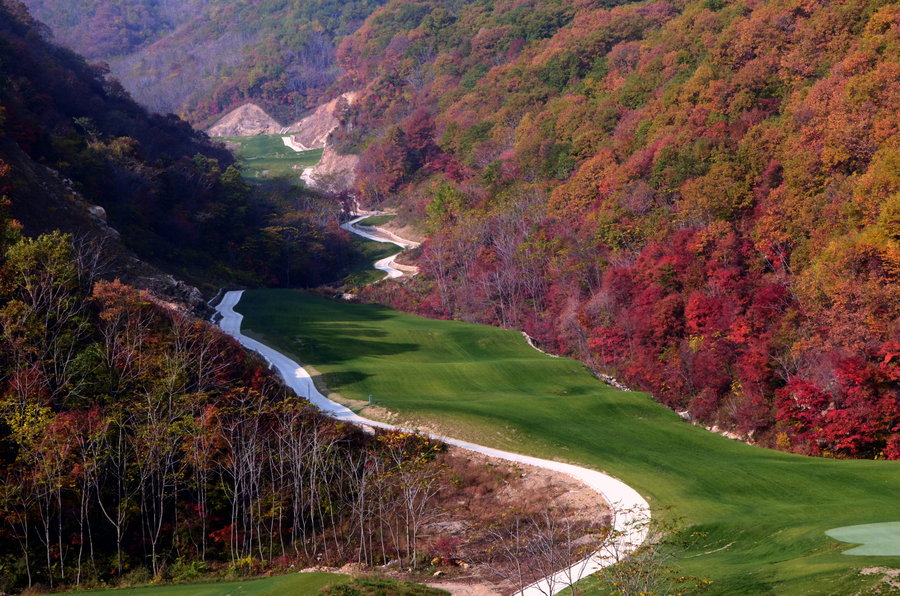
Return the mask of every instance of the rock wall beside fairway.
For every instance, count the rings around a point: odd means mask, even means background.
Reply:
[[[311,114],[285,128],[284,133],[292,135],[291,140],[301,150],[308,150],[326,147],[328,137],[333,130],[339,126],[339,120],[334,114],[339,102],[344,99],[348,105],[354,102],[358,94],[354,92],[347,92],[327,103],[319,105]]]
[[[321,160],[316,166],[305,169],[301,177],[308,186],[330,192],[352,191],[355,187],[356,179],[356,168],[359,161],[359,156],[354,154],[340,155],[328,144],[324,150]]]

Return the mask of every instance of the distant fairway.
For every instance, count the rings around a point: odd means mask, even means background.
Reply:
[[[354,261],[352,266],[342,273],[344,276],[343,283],[353,290],[385,278],[385,272],[373,268],[373,262],[398,253],[402,250],[394,244],[368,241],[354,234],[350,240],[353,245],[364,257]]]
[[[238,148],[233,150],[247,178],[261,180],[279,178],[289,178],[298,179],[305,167],[316,165],[320,160],[323,152],[322,148],[299,153],[284,145],[281,135],[258,135],[260,136],[220,138],[216,140],[237,144]]]
[[[374,215],[366,218],[357,223],[359,224],[357,225],[374,227],[383,225],[395,219],[396,215],[390,214],[384,214],[380,215]]]
[[[423,319],[376,306],[342,304],[287,290],[247,291],[236,309],[245,315],[244,328],[321,372],[328,388],[360,401],[373,394],[376,403],[433,425],[450,436],[545,457],[557,457],[610,472],[643,493],[654,507],[668,507],[691,526],[687,532],[702,532],[694,547],[679,559],[685,572],[714,579],[709,594],[854,594],[880,580],[873,576],[859,577],[857,569],[870,566],[900,566],[900,557],[842,556],[847,546],[824,535],[835,527],[900,520],[900,462],[813,459],[746,446],[685,423],[644,394],[616,391],[595,380],[577,361],[547,357],[530,348],[517,332],[464,323]]]

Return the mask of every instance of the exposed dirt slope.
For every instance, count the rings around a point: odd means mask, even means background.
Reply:
[[[339,124],[339,120],[334,114],[339,102],[344,99],[349,105],[354,102],[358,94],[354,92],[348,92],[339,97],[319,106],[310,114],[299,121],[292,124],[285,129],[285,133],[291,133],[293,142],[303,150],[317,149],[325,147],[328,136]]]
[[[334,192],[338,192],[354,189],[356,180],[356,168],[359,161],[359,156],[354,154],[342,155],[338,154],[331,145],[327,145],[324,150],[321,160],[315,167],[305,169],[301,178],[311,187]]]
[[[208,134],[212,137],[228,137],[251,136],[267,134],[277,134],[284,130],[282,126],[257,105],[250,103],[239,107],[228,113],[214,125],[208,129]]]

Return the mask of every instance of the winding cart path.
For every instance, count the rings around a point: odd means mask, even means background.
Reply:
[[[646,538],[650,516],[650,506],[639,493],[623,482],[601,472],[573,465],[500,450],[447,437],[431,435],[443,442],[492,457],[561,472],[581,481],[601,495],[612,507],[614,515],[614,538],[599,551],[571,566],[536,582],[519,593],[523,596],[538,596],[558,593],[574,582],[618,561],[639,546]],[[366,426],[393,429],[398,427],[359,416],[346,407],[328,399],[316,388],[308,372],[298,363],[276,350],[241,333],[242,315],[234,310],[242,295],[243,291],[228,291],[216,307],[220,317],[219,326],[247,348],[259,353],[279,372],[289,386],[300,396],[305,397],[327,415],[337,419]]]

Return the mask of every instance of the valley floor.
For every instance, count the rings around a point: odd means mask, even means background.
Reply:
[[[843,556],[844,546],[824,534],[834,527],[900,520],[900,463],[880,461],[844,461],[809,458],[756,448],[732,441],[685,423],[642,393],[618,391],[600,384],[576,361],[545,356],[530,348],[518,333],[479,325],[423,319],[376,306],[336,303],[296,291],[247,291],[238,305],[255,337],[297,361],[311,363],[320,372],[322,385],[350,399],[365,400],[372,394],[378,405],[444,435],[458,436],[472,442],[555,460],[561,459],[618,476],[647,496],[650,504],[665,519],[680,519],[684,529],[680,536],[690,543],[677,560],[683,572],[711,579],[710,594],[853,594],[882,585],[880,576],[859,574],[864,567],[900,567],[900,557]],[[355,413],[338,409],[335,414],[355,418]]]

